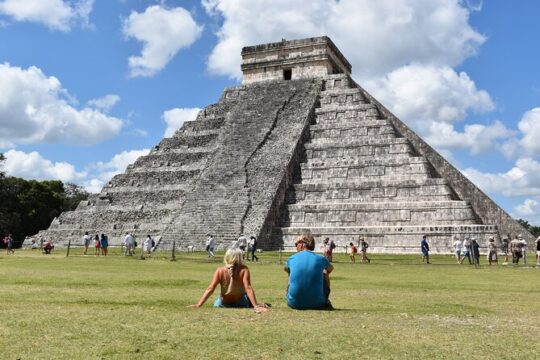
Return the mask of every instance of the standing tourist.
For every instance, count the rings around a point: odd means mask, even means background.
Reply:
[[[323,245],[323,252],[324,256],[328,259],[329,263],[333,261],[333,251],[335,247],[335,243],[332,241],[327,237],[328,238],[325,238]]]
[[[369,246],[369,245],[362,236],[358,239],[360,240],[359,247],[360,245],[361,257],[361,263],[365,263],[366,262],[370,263],[370,259],[367,256],[367,249]]]
[[[86,231],[84,236],[83,237],[83,244],[84,248],[83,255],[87,255],[88,248],[90,244],[91,237],[89,235],[88,231]]]
[[[132,235],[128,232],[127,231],[124,239],[125,251],[125,256],[132,256],[133,254],[133,250],[134,240]]]
[[[471,259],[471,244],[469,238],[469,236],[465,236],[463,243],[462,250],[462,258],[460,262],[462,265],[466,257],[468,260],[469,264],[472,264]]]
[[[144,242],[143,245],[143,252],[146,251],[149,255],[152,251],[153,243],[153,241],[150,235],[147,235],[147,237]]]
[[[540,266],[540,235],[536,240],[536,256],[537,266]]]
[[[250,239],[249,244],[249,248],[251,252],[251,262],[258,261],[258,257],[256,256],[257,246],[257,241],[255,236],[251,236]]]
[[[521,247],[521,252],[523,260],[523,264],[526,265],[527,262],[526,261],[527,249],[528,245],[526,240],[520,233],[518,236],[519,241],[520,239]]]
[[[471,247],[472,256],[474,261],[475,266],[476,265],[480,265],[480,247],[476,239],[474,238],[472,238]]]
[[[107,255],[108,251],[108,237],[104,234],[102,233],[100,238],[102,255],[105,256]]]
[[[315,240],[311,234],[303,234],[298,237],[295,243],[297,253],[288,258],[284,269],[288,274],[288,284],[286,297],[288,306],[295,309],[333,309],[329,300],[330,288],[330,282],[329,275],[334,268],[327,258],[313,252],[315,248]]]
[[[461,255],[462,243],[458,236],[456,234],[454,237],[455,240],[453,244],[454,249],[454,253],[457,260],[457,263],[460,264],[461,262]]]
[[[267,311],[268,305],[257,303],[254,290],[251,285],[249,268],[243,264],[243,253],[239,248],[228,249],[224,258],[224,266],[217,269],[214,274],[210,284],[196,305],[190,305],[190,307],[202,307],[207,300],[212,294],[219,283],[221,289],[221,293],[214,303],[214,307],[231,308],[248,308],[253,307],[255,311],[259,313]]]
[[[517,264],[519,263],[519,259],[522,255],[521,250],[521,244],[520,240],[516,237],[510,241],[510,252],[512,253],[513,263],[513,264]]]
[[[101,251],[101,242],[98,234],[96,234],[94,238],[95,254],[95,256],[99,256]]]
[[[508,263],[509,244],[508,237],[505,236],[502,241],[501,247],[502,253],[503,253],[505,257],[504,260],[503,265],[507,265]]]
[[[207,234],[206,246],[206,250],[208,253],[208,257],[212,257],[216,256],[214,254],[215,241],[212,235],[211,234]]]
[[[354,242],[350,242],[350,248],[351,246],[350,254],[350,258],[352,263],[355,263],[355,258],[356,254],[358,251],[357,247],[352,243]]]
[[[14,241],[11,234],[9,234],[4,238],[4,242],[6,247],[7,254],[14,254],[14,249],[13,251],[14,245]]]
[[[245,259],[245,254],[247,246],[247,239],[245,235],[243,233],[238,239],[238,248],[244,253],[244,257]]]
[[[429,259],[429,246],[427,240],[427,235],[423,235],[421,243],[422,258],[422,262],[424,263],[430,264]]]
[[[488,242],[488,253],[487,258],[490,266],[494,263],[498,263],[497,252],[497,248],[495,242],[494,236],[490,236]]]

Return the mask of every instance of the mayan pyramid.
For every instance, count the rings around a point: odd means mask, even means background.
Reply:
[[[482,245],[491,234],[499,238],[507,234],[522,233],[525,237],[533,238],[526,230],[351,78],[351,65],[327,36],[244,47],[242,51],[243,84],[226,89],[217,103],[202,109],[195,121],[187,122],[171,138],[165,138],[146,155],[141,157],[122,174],[116,176],[97,194],[82,202],[75,211],[65,212],[53,221],[48,229],[39,233],[37,237],[50,237],[59,243],[80,242],[84,232],[108,234],[112,244],[119,244],[127,230],[142,238],[149,234],[158,240],[158,248],[169,249],[174,241],[180,250],[188,247],[203,248],[207,232],[215,235],[219,248],[225,248],[242,233],[257,236],[261,247],[267,249],[290,248],[298,234],[310,229],[317,239],[328,236],[343,247],[361,234],[367,239],[373,252],[416,252],[422,234],[428,234],[434,252],[449,252],[453,235],[476,237]]]

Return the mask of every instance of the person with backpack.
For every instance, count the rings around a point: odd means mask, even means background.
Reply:
[[[369,245],[362,236],[359,239],[359,243],[361,254],[361,263],[366,263],[364,262],[370,263],[370,259],[367,256],[367,249],[369,246]]]

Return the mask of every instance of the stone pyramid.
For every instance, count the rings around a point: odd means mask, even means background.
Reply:
[[[243,85],[225,90],[219,101],[201,111],[195,121],[185,123],[172,137],[163,139],[148,155],[141,157],[122,174],[116,176],[97,194],[80,204],[76,210],[62,214],[37,238],[50,237],[59,243],[80,242],[84,232],[108,234],[112,244],[119,244],[127,230],[142,239],[148,234],[157,239],[159,248],[170,248],[174,240],[180,249],[190,246],[200,249],[204,248],[205,234],[212,233],[217,239],[218,247],[225,248],[242,233],[257,236],[262,249],[290,249],[297,235],[309,229],[318,239],[328,236],[344,249],[345,245],[363,235],[374,252],[417,252],[421,236],[427,233],[434,252],[450,252],[453,236],[475,236],[482,245],[491,234],[499,239],[508,234],[520,233],[531,240],[533,236],[352,79],[350,64],[327,36],[245,47],[242,51]]]

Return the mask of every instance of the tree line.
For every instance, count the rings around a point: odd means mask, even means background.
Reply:
[[[88,198],[89,193],[77,185],[56,180],[37,181],[7,176],[0,170],[0,239],[10,233],[15,241],[15,246],[20,246],[27,236],[36,234],[40,230],[47,229],[52,220],[64,211],[74,210],[80,201]],[[0,169],[5,157],[0,152]],[[4,246],[1,240],[0,246]]]

